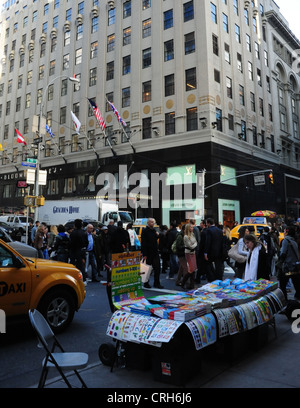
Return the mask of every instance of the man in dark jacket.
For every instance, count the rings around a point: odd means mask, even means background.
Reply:
[[[112,233],[111,238],[111,252],[114,253],[121,253],[130,248],[130,237],[128,231],[123,228],[123,224],[122,221],[118,221],[118,225],[115,231]]]
[[[83,260],[85,259],[85,252],[88,245],[88,238],[86,232],[82,228],[82,220],[77,218],[74,222],[74,229],[70,235],[70,262],[75,266],[82,272],[83,276],[83,281],[86,285],[86,279],[87,275],[85,271],[85,268]]]
[[[146,261],[147,264],[152,266],[154,273],[154,288],[163,288],[160,283],[160,259],[159,255],[157,239],[158,239],[158,234],[154,228],[155,221],[152,217],[147,220],[147,226],[143,230],[141,236],[141,252]],[[149,281],[143,284],[145,288],[151,288]]]
[[[207,218],[207,226],[205,243],[204,250],[204,258],[207,262],[207,274],[206,272],[208,282],[211,282],[217,279],[222,280],[224,268],[223,267],[223,258],[222,260],[223,252],[223,235],[222,230],[215,226],[214,220],[211,218]]]

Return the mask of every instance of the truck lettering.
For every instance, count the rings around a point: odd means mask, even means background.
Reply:
[[[0,297],[3,296],[7,295],[5,294],[16,293],[25,293],[26,291],[26,284],[25,282],[13,284],[8,285],[7,283],[2,281],[1,283],[0,281]]]
[[[75,207],[71,206],[67,207],[60,207],[54,206],[53,208],[53,212],[54,214],[61,213],[69,213],[67,214],[79,213],[80,210],[79,207]]]

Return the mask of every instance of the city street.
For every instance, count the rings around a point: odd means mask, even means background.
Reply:
[[[7,333],[0,335],[0,388],[13,387],[13,388],[24,387],[28,387],[38,382],[39,377],[41,370],[41,363],[44,356],[44,351],[37,348],[37,339],[31,328],[29,321],[18,324],[8,324]],[[57,335],[64,348],[69,351],[82,351],[89,353],[89,364],[98,361],[98,350],[99,346],[102,342],[107,341],[106,330],[111,314],[106,294],[106,290],[104,286],[98,283],[89,283],[87,287],[87,293],[86,298],[79,312],[75,313],[74,319],[70,326],[62,333]],[[53,375],[57,375],[54,371]]]

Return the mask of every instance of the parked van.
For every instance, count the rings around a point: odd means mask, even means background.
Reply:
[[[14,229],[15,228],[19,229],[19,230],[23,235],[26,231],[26,229],[27,217],[22,215],[7,215],[5,216],[0,216],[0,221],[4,222]],[[28,217],[28,227],[30,222],[34,222],[32,218],[30,217]]]

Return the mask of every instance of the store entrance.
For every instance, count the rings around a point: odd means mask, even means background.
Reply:
[[[186,222],[186,217],[185,219],[186,213],[186,211],[179,211],[181,210],[173,211],[171,209],[170,214],[170,223],[174,221],[176,221],[177,225],[179,225]]]
[[[233,228],[235,220],[235,211],[223,210],[223,224],[224,226],[228,226],[231,230]]]

